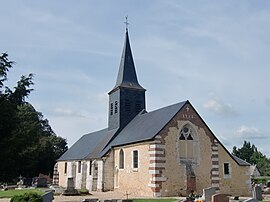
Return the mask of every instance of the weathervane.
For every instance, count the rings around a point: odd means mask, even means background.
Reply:
[[[126,26],[126,31],[128,31],[128,24],[129,26],[128,20],[128,16],[125,17],[126,21],[124,23]]]

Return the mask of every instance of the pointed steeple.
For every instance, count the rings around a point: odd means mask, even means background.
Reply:
[[[125,41],[121,59],[118,75],[117,77],[116,84],[113,89],[109,93],[109,99],[108,122],[108,130],[119,128],[117,129],[122,129],[140,112],[145,109],[145,90],[139,83],[137,77],[134,63],[131,50],[127,28],[126,27]]]
[[[137,77],[134,63],[131,49],[129,39],[128,31],[126,28],[125,41],[122,54],[121,59],[120,65],[117,78],[116,84],[112,91],[109,94],[115,90],[119,87],[130,88],[132,88],[140,90],[145,90],[139,83]]]

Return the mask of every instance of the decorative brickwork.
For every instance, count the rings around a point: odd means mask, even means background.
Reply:
[[[161,196],[162,182],[165,181],[166,181],[166,177],[163,177],[162,173],[165,168],[165,164],[166,160],[165,155],[165,148],[164,141],[160,135],[156,136],[155,142],[149,146],[149,161],[150,159],[149,168],[149,174],[151,174],[150,182],[149,184],[149,188],[150,186],[154,197],[159,197]]]
[[[55,185],[59,185],[59,176],[58,167],[58,163],[56,163],[54,167],[53,178],[53,184]]]
[[[211,181],[212,187],[215,187],[218,191],[219,189],[220,180],[219,173],[219,162],[218,145],[218,141],[216,140],[215,139],[212,143],[211,147],[212,151],[212,157],[211,155],[212,162],[211,177]]]

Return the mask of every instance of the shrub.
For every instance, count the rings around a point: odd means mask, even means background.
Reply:
[[[16,195],[11,198],[10,202],[42,202],[43,200],[41,196],[36,193],[30,192],[31,193],[26,193],[22,195]]]

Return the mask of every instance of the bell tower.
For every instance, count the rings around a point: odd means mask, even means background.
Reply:
[[[129,39],[128,30],[126,27],[125,40],[120,65],[117,78],[116,83],[113,89],[109,93],[109,99],[108,122],[108,128],[109,130],[118,128],[121,129],[125,127],[139,112],[146,108],[145,103],[145,90],[139,83],[137,77],[131,49]]]

